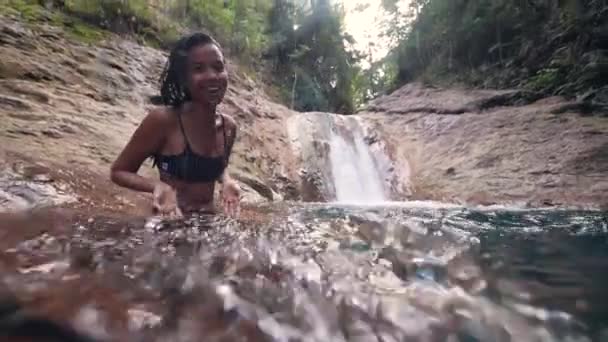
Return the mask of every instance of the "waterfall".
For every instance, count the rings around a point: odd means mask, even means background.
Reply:
[[[317,112],[294,115],[287,123],[287,128],[294,154],[300,157],[301,185],[304,201],[328,201],[357,204],[375,204],[389,201],[395,194],[401,195],[402,176],[385,150],[384,143],[374,138],[372,143],[366,139],[368,133],[359,117]]]
[[[387,201],[383,183],[383,178],[376,166],[369,147],[366,143],[360,123],[353,117],[345,117],[341,120],[342,127],[335,125],[331,131],[329,140],[330,158],[332,180],[335,190],[335,198],[337,202],[360,203],[375,203]]]

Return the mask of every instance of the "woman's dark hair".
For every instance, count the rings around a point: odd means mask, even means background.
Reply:
[[[162,104],[167,106],[178,107],[184,103],[192,99],[186,87],[186,71],[188,52],[195,47],[210,44],[214,44],[219,47],[219,43],[210,36],[204,33],[195,33],[184,37],[177,41],[171,52],[160,79],[161,84],[160,88]]]

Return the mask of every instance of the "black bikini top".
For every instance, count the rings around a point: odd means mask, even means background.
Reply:
[[[163,171],[180,180],[190,182],[211,182],[217,180],[223,173],[228,163],[228,155],[229,155],[224,118],[221,114],[223,135],[224,155],[215,157],[203,156],[196,154],[191,148],[182,123],[181,115],[178,112],[179,125],[185,141],[185,149],[181,154],[175,155],[167,155],[155,154],[153,157],[153,166],[158,167],[159,171]]]

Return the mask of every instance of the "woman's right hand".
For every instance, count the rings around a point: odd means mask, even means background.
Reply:
[[[153,192],[153,210],[158,214],[169,217],[171,219],[181,218],[183,216],[181,211],[178,205],[176,191],[172,187],[167,184],[163,182],[160,182],[155,185]]]

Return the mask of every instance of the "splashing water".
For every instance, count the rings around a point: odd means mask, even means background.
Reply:
[[[259,207],[254,210],[267,213],[266,222],[240,223],[219,217],[195,216],[177,222],[130,220],[99,217],[79,219],[71,224],[72,231],[47,229],[39,237],[26,230],[15,229],[12,234],[24,235],[17,245],[4,238],[0,243],[5,256],[0,263],[4,286],[31,309],[41,308],[56,321],[64,322],[89,335],[114,340],[181,341],[390,341],[596,341],[608,331],[604,318],[608,308],[603,298],[608,281],[603,272],[608,265],[606,212],[476,210],[460,207],[414,206],[366,207],[291,203],[285,206]]]

